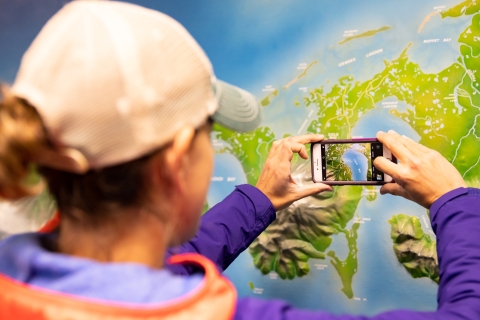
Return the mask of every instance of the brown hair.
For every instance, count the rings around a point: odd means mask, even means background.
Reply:
[[[58,207],[62,213],[71,216],[73,213],[72,209],[78,209],[83,213],[89,215],[90,221],[97,221],[106,218],[108,214],[114,213],[116,209],[128,207],[134,207],[140,205],[147,195],[145,176],[144,172],[151,155],[146,156],[126,163],[97,170],[91,170],[82,175],[58,170],[45,167],[40,167],[39,172],[46,178],[49,190],[54,196],[57,201]]]
[[[30,164],[35,154],[40,146],[45,146],[49,143],[38,112],[29,104],[25,100],[15,97],[11,94],[6,86],[0,86],[0,92],[1,96],[0,105],[0,196],[11,200],[33,195],[39,190],[33,186],[28,186],[25,181],[30,171]]]
[[[146,195],[146,184],[144,170],[152,155],[148,155],[126,163],[97,170],[91,170],[82,175],[39,166],[38,171],[45,179],[49,190],[56,199],[58,207],[63,215],[71,216],[76,208],[96,220],[105,218],[105,214],[119,208],[139,205]],[[9,199],[17,199],[37,193],[39,188],[26,185],[25,180],[35,159],[35,155],[39,150],[52,147],[41,118],[35,108],[26,101],[10,94],[6,86],[1,86],[1,92],[3,97],[0,101],[0,196]]]

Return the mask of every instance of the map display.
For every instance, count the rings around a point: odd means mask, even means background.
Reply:
[[[215,167],[205,209],[221,201],[240,183],[256,184],[271,145],[275,140],[298,134],[319,133],[330,139],[373,138],[377,131],[393,130],[438,151],[457,167],[469,186],[480,186],[480,93],[479,89],[480,65],[480,3],[474,0],[336,1],[319,0],[170,1],[138,0],[133,2],[167,13],[179,21],[192,33],[211,59],[217,77],[254,93],[263,107],[263,123],[253,133],[239,134],[215,124],[211,137],[216,154]],[[237,288],[239,297],[286,300],[296,307],[333,312],[372,315],[393,309],[435,310],[439,276],[436,239],[429,222],[429,211],[402,198],[380,195],[376,186],[338,186],[333,191],[306,198],[277,213],[277,218],[225,272]],[[51,1],[48,5],[26,0],[5,2],[0,1],[0,80],[12,83],[22,53],[45,22],[65,1]],[[52,210],[52,199],[47,194],[20,204],[0,203],[0,236],[37,228]],[[342,151],[329,149],[336,154],[337,163],[332,163],[331,172],[349,177],[368,178],[372,166],[364,152],[369,146],[355,144]],[[299,185],[312,183],[309,161],[294,157],[291,175]],[[357,153],[357,171],[349,160],[347,152]],[[22,21],[29,21],[28,27],[19,28]]]

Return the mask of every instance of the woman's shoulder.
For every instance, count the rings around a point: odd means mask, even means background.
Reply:
[[[165,269],[156,269],[137,263],[106,263],[93,260],[66,255],[49,250],[45,244],[56,235],[40,233],[26,233],[7,237],[0,242],[0,274],[30,285],[83,297],[115,302],[130,303],[152,303],[166,301],[180,297],[195,289],[203,280],[203,274],[185,275],[176,275]]]

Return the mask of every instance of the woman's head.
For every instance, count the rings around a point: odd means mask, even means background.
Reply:
[[[253,96],[242,90],[215,79],[210,62],[203,51],[191,36],[178,22],[159,12],[123,2],[97,1],[73,1],[66,5],[46,24],[24,56],[11,92],[32,104],[38,111],[54,145],[60,148],[74,149],[87,163],[85,170],[102,168],[130,161],[152,152],[170,141],[178,130],[185,126],[199,127],[209,117],[235,130],[247,131],[256,127],[260,119],[259,107]]]
[[[98,226],[117,219],[124,209],[142,208],[162,220],[169,220],[168,214],[172,206],[184,213],[177,222],[178,236],[173,241],[178,244],[192,236],[196,228],[198,217],[205,200],[213,164],[213,151],[209,139],[212,123],[209,119],[196,129],[190,126],[180,128],[171,141],[154,151],[136,159],[119,164],[91,170],[83,174],[70,172],[37,164],[38,170],[42,175],[64,218],[76,223]],[[39,185],[29,185],[27,180],[32,164],[43,158],[42,152],[54,152],[41,119],[35,108],[26,101],[12,96],[5,85],[2,89],[3,95],[0,101],[0,194],[3,198],[14,199],[32,195],[39,190]]]
[[[76,211],[99,221],[119,208],[138,207],[149,203],[158,205],[161,197],[177,191],[185,200],[180,206],[193,212],[204,200],[212,167],[212,150],[209,144],[207,119],[211,118],[233,130],[246,131],[254,129],[260,122],[259,104],[251,94],[216,79],[209,61],[202,49],[182,26],[164,14],[128,3],[104,1],[73,1],[66,5],[46,24],[24,56],[10,94],[4,96],[0,112],[13,112],[18,105],[22,117],[14,116],[20,135],[14,139],[15,134],[4,139],[18,140],[16,158],[10,159],[6,147],[0,146],[0,160],[5,169],[0,178],[0,192],[10,198],[31,194],[33,190],[22,187],[21,180],[26,174],[31,162],[38,165],[62,211],[71,213],[72,219],[77,217]],[[7,121],[2,121],[1,131],[11,130]],[[10,171],[15,173],[16,178],[8,177]]]

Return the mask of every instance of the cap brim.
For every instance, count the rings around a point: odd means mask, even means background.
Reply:
[[[261,110],[260,105],[255,97],[250,93],[242,89],[222,81],[216,79],[213,83],[213,86],[218,103],[218,108],[212,116],[213,120],[228,128],[236,131],[247,132],[254,130],[261,124]]]

